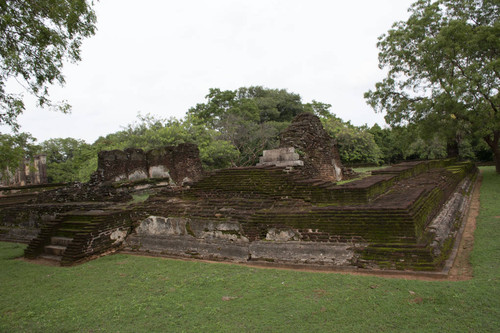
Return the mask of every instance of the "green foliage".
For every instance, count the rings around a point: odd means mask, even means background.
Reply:
[[[348,164],[359,163],[379,164],[381,160],[381,153],[372,136],[368,131],[345,127],[337,134],[336,138],[340,155],[342,160],[343,161]]]
[[[96,151],[91,146],[82,140],[78,140],[71,138],[59,138],[43,141],[38,148],[39,152],[47,155],[47,176],[49,182],[69,182],[79,180],[87,181],[90,177],[91,173],[97,169],[95,168],[89,173],[90,169],[93,165],[92,161],[95,156],[95,167],[97,162]]]
[[[405,150],[403,146],[401,146],[401,141],[405,137],[400,133],[402,128],[386,128],[382,129],[378,124],[374,124],[368,131],[373,137],[376,144],[379,148],[381,153],[382,159],[385,164],[395,163],[404,159]]]
[[[296,115],[307,110],[306,106],[301,103],[301,99],[299,95],[282,90],[258,87],[241,88],[234,91],[222,91],[218,89],[210,89],[206,103],[201,103],[190,109],[186,121],[198,126],[204,126],[214,134],[213,139],[217,141],[221,140],[230,143],[236,151],[226,150],[230,154],[224,163],[217,163],[221,165],[248,166],[256,164],[263,150],[276,148],[278,144],[278,135]],[[204,158],[205,164],[210,166],[212,162]],[[312,102],[317,104],[318,109],[322,103]],[[216,146],[221,148],[221,143]],[[208,157],[207,153],[202,155]]]
[[[407,156],[418,156],[419,159],[434,159],[445,158],[447,155],[446,149],[446,145],[444,145],[442,141],[441,142],[437,136],[432,139],[427,141],[427,142],[420,138],[418,138],[408,146]]]
[[[258,108],[259,114],[259,122],[261,123],[270,121],[283,122],[289,122],[297,115],[305,111],[301,99],[300,95],[288,92],[284,89],[270,89],[259,86],[254,86],[256,87],[240,88],[237,92],[237,100],[250,100],[254,102]]]
[[[24,159],[33,157],[35,148],[34,147],[34,143],[36,140],[28,133],[19,133],[14,135],[4,134],[0,134],[0,179],[11,179],[14,173]]]
[[[2,0],[0,6],[0,124],[5,124],[17,130],[17,116],[24,111],[23,96],[10,93],[6,90],[6,84],[8,79],[12,78],[22,82],[27,92],[37,97],[39,106],[49,106],[65,112],[69,111],[70,107],[66,102],[54,103],[50,101],[48,87],[55,82],[64,84],[65,80],[61,70],[65,61],[76,62],[80,60],[80,49],[83,39],[94,35],[96,18],[91,3],[85,0],[48,0],[26,1]]]
[[[215,140],[202,149],[200,151],[200,157],[202,161],[205,168],[210,169],[221,169],[228,168],[232,166],[236,165],[236,161],[239,159],[240,153],[230,142],[222,140]]]
[[[391,128],[381,128],[377,124],[368,130],[372,134],[377,145],[380,149],[384,163],[396,163],[404,160],[421,159],[436,159],[448,157],[447,148],[447,142],[437,133],[426,135],[420,126],[412,124],[405,126],[398,126]],[[464,158],[474,158],[474,156],[465,156],[466,151],[463,151]]]
[[[334,117],[330,110],[331,108],[331,104],[328,104],[320,102],[314,100],[310,103],[308,103],[304,105],[304,111],[307,112],[315,114],[317,116],[322,119],[328,119]]]
[[[340,156],[343,163],[350,165],[358,163],[379,164],[382,160],[382,153],[373,136],[366,127],[357,127],[350,124],[350,122],[344,122],[340,119],[332,115],[327,118],[323,118],[323,123],[326,130],[336,141]]]
[[[500,50],[500,4],[494,0],[419,0],[410,7],[411,17],[405,22],[397,22],[387,34],[380,37],[378,45],[380,67],[388,69],[387,76],[383,81],[376,84],[376,89],[365,94],[368,103],[377,111],[387,111],[386,120],[390,125],[404,125],[408,123],[417,123],[435,129],[449,140],[464,138],[464,133],[484,139],[496,158],[497,172],[500,172],[500,97],[498,88],[500,84],[500,61],[498,57]]]
[[[76,171],[76,179],[73,179],[82,182],[87,182],[89,181],[92,174],[97,170],[98,162],[97,153],[95,152],[88,152],[88,156],[89,158],[85,160],[82,164],[80,164]]]
[[[22,255],[25,245],[0,242],[0,332],[116,331],[125,332],[158,332],[167,330],[173,332],[369,332],[496,332],[500,324],[500,249],[498,245],[500,234],[500,206],[500,178],[492,168],[482,168],[484,178],[481,189],[481,204],[471,259],[475,276],[469,281],[426,281],[333,273],[267,269],[227,264],[184,261],[117,254],[106,256],[78,266],[62,268],[39,265],[13,259]]]

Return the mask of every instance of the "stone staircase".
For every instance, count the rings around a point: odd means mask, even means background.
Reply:
[[[88,257],[108,250],[114,245],[109,236],[114,229],[121,228],[125,230],[130,229],[131,222],[129,218],[130,212],[122,207],[115,208],[105,210],[73,212],[62,214],[54,221],[48,223],[43,226],[38,236],[31,241],[25,251],[25,257],[29,259],[41,258],[58,262],[63,266],[72,264]]]
[[[39,257],[43,259],[56,261],[59,262],[62,260],[62,257],[67,247],[73,240],[73,238],[58,236],[53,236],[50,240],[50,245],[44,246],[44,251]]]
[[[94,226],[102,222],[103,218],[101,217],[90,217],[84,214],[82,215],[66,215],[62,218],[61,223],[57,225],[57,227],[52,229],[51,232],[55,236],[51,236],[48,245],[44,245],[42,254],[38,257],[45,259],[57,261],[61,261],[65,253],[67,248],[72,242],[77,234],[85,234],[90,232]]]

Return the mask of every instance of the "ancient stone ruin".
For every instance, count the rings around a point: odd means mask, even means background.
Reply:
[[[144,204],[149,216],[136,222],[135,227],[124,243],[128,251],[151,252],[208,259],[229,260],[244,262],[253,261],[295,264],[328,265],[336,267],[351,267],[426,270],[440,269],[449,251],[457,229],[456,222],[464,211],[456,209],[444,218],[435,220],[443,205],[462,207],[466,201],[464,194],[469,191],[475,168],[468,163],[456,164],[452,160],[407,163],[382,170],[373,176],[341,185],[318,179],[314,180],[305,178],[298,172],[285,172],[279,167],[261,167],[221,170],[213,173],[181,192],[167,191],[151,198]]]
[[[25,254],[27,258],[45,257],[59,260],[62,265],[70,265],[110,251],[123,251],[181,257],[264,264],[355,269],[434,271],[442,270],[454,244],[477,172],[473,163],[442,160],[406,162],[372,172],[371,176],[339,184],[343,170],[333,141],[324,131],[318,119],[310,115],[300,115],[283,134],[279,150],[264,153],[259,166],[218,170],[202,173],[197,151],[194,146],[167,147],[154,153],[135,150],[101,153],[98,170],[94,178],[107,186],[128,194],[148,193],[150,198],[141,202],[126,196],[101,196],[99,201],[91,201],[89,195],[84,201],[54,202],[38,199],[44,196],[38,193],[28,201],[19,201],[19,193],[5,193],[0,198],[0,219],[3,235],[8,235],[15,225],[19,229],[38,228],[37,236],[31,240]],[[45,192],[62,193],[60,188]]]
[[[172,184],[181,185],[187,182],[192,182],[198,180],[203,173],[201,161],[199,157],[199,151],[196,145],[187,143],[176,146],[169,146],[144,152],[142,149],[136,149],[130,148],[123,150],[101,151],[98,155],[98,168],[96,172],[98,180],[105,182],[117,182],[125,180],[134,181],[146,179],[164,179],[168,181]]]
[[[32,160],[28,159],[24,159],[17,168],[12,175],[7,169],[6,172],[7,178],[2,180],[2,186],[19,186],[32,185],[45,184],[47,183],[46,160],[46,155],[41,154],[35,156]]]
[[[344,177],[343,168],[338,151],[336,147],[334,139],[329,135],[323,127],[319,118],[313,114],[307,113],[302,113],[295,118],[292,123],[280,136],[280,147],[283,148],[293,147],[300,157],[303,162],[303,167],[300,171],[303,175],[308,177],[325,179],[335,181],[341,181]]]
[[[271,150],[265,150],[262,157],[260,157],[259,162],[256,166],[268,166],[287,167],[302,166],[304,165],[304,161],[300,159],[300,155],[295,152],[295,148],[291,147],[284,148],[280,148]]]

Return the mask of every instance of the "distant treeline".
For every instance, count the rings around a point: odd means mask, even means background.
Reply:
[[[449,133],[428,130],[426,126],[415,124],[391,128],[382,128],[376,124],[372,126],[355,126],[336,117],[331,110],[331,105],[315,101],[303,104],[300,95],[283,90],[265,88],[258,86],[225,91],[211,88],[205,102],[190,108],[183,119],[170,118],[166,119],[139,114],[137,121],[116,132],[100,138],[91,144],[73,138],[51,139],[37,144],[31,135],[24,133],[14,135],[0,134],[0,170],[15,169],[21,159],[42,153],[47,154],[47,173],[50,182],[88,181],[90,176],[97,169],[97,153],[102,150],[121,149],[130,147],[148,149],[188,142],[197,144],[205,169],[216,169],[234,166],[249,166],[256,164],[263,150],[277,148],[280,132],[287,127],[295,116],[303,112],[310,112],[320,117],[326,130],[336,139],[342,162],[347,165],[362,164],[379,165],[414,159],[433,159],[451,156],[478,161],[488,161],[493,159],[491,151],[484,141],[465,132]]]

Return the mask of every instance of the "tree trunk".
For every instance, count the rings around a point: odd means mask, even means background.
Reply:
[[[496,172],[496,173],[500,174],[500,148],[499,144],[500,136],[500,131],[494,131],[493,136],[488,136],[484,138],[486,142],[490,147],[493,153],[494,157]]]
[[[496,173],[500,174],[500,149],[497,143],[497,147],[496,150],[493,150],[494,158],[495,159]]]

